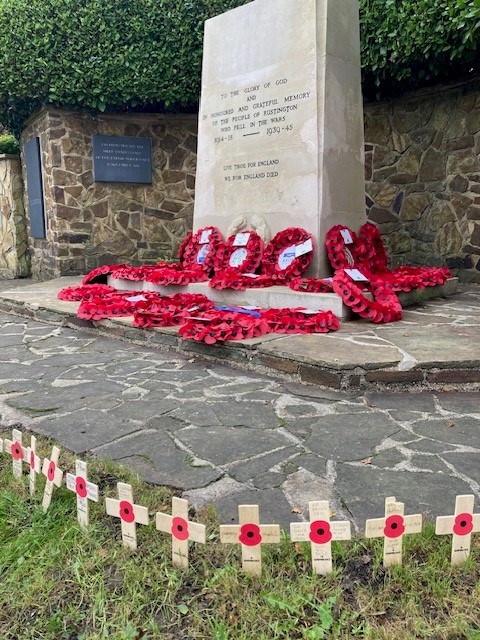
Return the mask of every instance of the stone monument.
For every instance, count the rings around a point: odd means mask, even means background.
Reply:
[[[226,235],[236,220],[250,228],[252,216],[263,218],[271,235],[289,226],[300,226],[314,235],[317,248],[309,274],[322,277],[330,275],[324,248],[325,233],[335,224],[345,224],[356,231],[365,220],[365,197],[363,151],[363,119],[360,62],[359,13],[358,0],[255,0],[250,3],[208,20],[205,29],[201,104],[199,116],[199,138],[194,221],[194,230],[213,223]]]

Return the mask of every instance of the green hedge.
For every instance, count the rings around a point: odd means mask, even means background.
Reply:
[[[0,122],[18,134],[25,119],[36,109],[47,102],[66,107],[100,110],[142,109],[183,110],[195,109],[199,97],[203,20],[251,0],[0,0]],[[362,16],[362,49],[364,69],[364,87],[367,95],[382,95],[428,82],[478,70],[477,44],[480,21],[480,0],[360,0]]]
[[[480,0],[360,0],[361,12],[363,84],[365,94],[369,97],[383,97],[435,82],[462,79],[478,75],[480,71],[479,51],[480,21]]]

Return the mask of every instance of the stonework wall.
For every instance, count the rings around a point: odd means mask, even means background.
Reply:
[[[25,214],[23,202],[23,187],[20,158],[5,154],[0,156],[0,279],[9,279],[28,276],[30,272],[30,257],[28,249],[28,241]]]
[[[386,240],[386,244],[393,263],[444,265],[451,267],[463,281],[480,283],[480,87],[471,85],[405,97],[392,102],[366,106],[365,115],[367,213],[370,220],[378,225]]]
[[[30,239],[33,278],[42,280],[63,275],[82,274],[102,264],[125,262],[136,264],[152,262],[165,258],[175,257],[179,245],[192,223],[196,163],[197,121],[195,116],[173,116],[154,114],[101,114],[95,116],[83,113],[52,109],[45,109],[29,121],[22,135],[22,143],[36,136],[40,138],[46,221],[46,239]],[[152,153],[153,181],[151,185],[143,185],[112,183],[97,183],[93,182],[92,139],[93,134],[120,136],[136,136],[152,138]]]

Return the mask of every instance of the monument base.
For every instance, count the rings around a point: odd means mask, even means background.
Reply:
[[[286,286],[277,286],[255,289],[250,289],[238,291],[234,290],[219,290],[209,287],[208,282],[198,283],[192,283],[185,286],[174,285],[170,286],[155,285],[149,282],[137,282],[109,277],[108,284],[119,290],[146,291],[154,291],[164,295],[173,295],[177,293],[190,293],[203,294],[216,303],[232,306],[253,306],[261,308],[288,308],[303,307],[308,309],[324,311],[330,310],[341,320],[349,319],[350,311],[336,293],[310,293],[294,291]]]

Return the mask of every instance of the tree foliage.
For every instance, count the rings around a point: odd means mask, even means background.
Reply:
[[[383,96],[435,82],[459,79],[478,74],[480,70],[479,50],[480,44],[480,0],[360,0],[361,14],[363,80],[365,94]]]
[[[141,109],[146,110],[181,111],[195,108],[199,97],[203,25],[206,19],[252,0],[1,0],[0,6],[0,122],[17,133],[28,115],[45,103],[71,108],[99,110]],[[480,23],[480,0],[360,0],[364,75],[364,88],[368,95],[383,95],[429,82],[479,70],[478,47]]]

